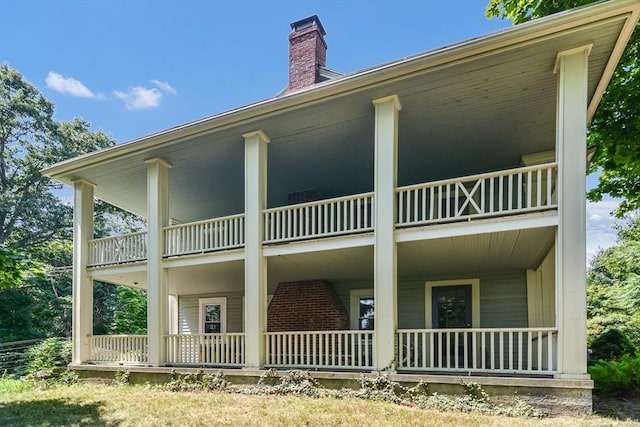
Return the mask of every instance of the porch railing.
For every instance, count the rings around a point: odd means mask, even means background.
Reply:
[[[494,329],[490,328],[475,329],[449,329],[397,330],[397,358],[399,370],[459,371],[468,372],[494,372],[525,374],[538,374],[551,375],[557,371],[557,329],[553,328]]]
[[[146,335],[95,335],[89,337],[89,352],[91,361],[98,362],[131,363],[144,363],[148,361],[148,353],[147,349],[148,341]]]
[[[355,369],[369,369],[373,367],[373,331],[310,331],[308,332],[275,332],[265,333],[266,345],[266,365],[273,367],[326,368]]]
[[[240,214],[230,216],[167,227],[165,229],[165,247],[164,256],[171,256],[205,252],[240,247],[244,245],[244,214]]]
[[[225,334],[172,335],[166,336],[167,359],[166,362],[170,364],[207,365],[230,366],[242,366],[245,362],[245,337],[244,333],[229,333]]]
[[[373,217],[372,212],[373,192],[355,195],[264,210],[265,230],[265,243],[270,243],[294,240],[338,235],[371,230],[373,229]]]
[[[472,219],[473,218],[523,213],[550,209],[557,206],[556,188],[557,176],[557,163],[539,165],[426,183],[403,187],[396,189],[398,214],[397,225],[404,226]]]
[[[118,236],[89,240],[89,255],[88,266],[115,264],[129,262],[141,261],[147,258],[147,232],[138,232],[129,234]]]

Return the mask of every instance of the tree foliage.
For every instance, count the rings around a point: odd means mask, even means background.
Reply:
[[[16,340],[52,336],[69,336],[71,332],[72,279],[69,267],[72,262],[72,207],[58,198],[62,187],[40,173],[41,169],[54,163],[113,145],[114,141],[104,133],[91,131],[89,123],[79,118],[66,122],[54,120],[54,105],[48,100],[16,70],[5,64],[0,64],[0,341]],[[94,287],[94,329],[96,333],[113,333],[116,311],[131,304],[136,305],[139,297],[134,295],[131,302],[120,296],[118,286],[96,283]],[[144,227],[141,219],[101,201],[95,201],[94,234],[98,237],[137,231]],[[123,333],[130,332],[123,326],[119,326]]]
[[[592,261],[587,277],[587,305],[589,342],[593,342],[597,337],[611,329],[617,329],[629,338],[636,347],[640,347],[640,290],[640,241],[636,240],[636,236],[640,233],[640,217],[636,216],[618,228],[619,244],[599,252]]]
[[[596,149],[591,165],[590,172],[601,170],[598,185],[587,193],[591,201],[600,201],[605,194],[618,198],[623,198],[615,213],[620,217],[640,207],[640,30],[636,27],[614,73],[588,129],[588,144]],[[490,0],[486,12],[487,16],[510,19],[517,24],[554,13],[592,3],[595,0]]]
[[[5,243],[18,250],[42,244],[53,239],[69,239],[72,211],[70,206],[63,203],[51,190],[59,187],[40,172],[43,167],[91,151],[113,145],[114,141],[102,132],[91,132],[87,122],[77,118],[70,122],[58,122],[53,119],[54,107],[46,98],[17,71],[5,64],[0,64],[0,243]]]

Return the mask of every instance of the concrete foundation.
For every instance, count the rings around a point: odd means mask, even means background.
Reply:
[[[390,373],[389,378],[406,386],[412,386],[422,381],[428,384],[430,393],[453,395],[465,393],[462,383],[479,383],[495,403],[510,404],[517,396],[551,416],[560,415],[583,416],[591,414],[593,381],[589,380],[542,378],[495,377],[485,376],[431,375],[418,374]],[[221,371],[231,383],[239,385],[257,384],[265,369],[225,369],[190,367],[153,367],[134,365],[79,365],[73,364],[68,367],[76,372],[80,378],[107,381],[115,381],[115,372],[127,370],[130,374],[129,383],[134,384],[162,384],[170,381],[172,371],[181,374],[185,374],[197,372],[210,373]],[[358,389],[361,372],[308,371],[325,388],[345,388]],[[285,374],[287,370],[281,370],[278,374]],[[370,372],[363,375],[379,375]]]

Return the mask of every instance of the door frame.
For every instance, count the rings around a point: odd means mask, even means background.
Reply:
[[[480,281],[477,277],[473,279],[461,279],[438,281],[429,281],[425,282],[425,329],[434,329],[432,321],[432,292],[434,287],[471,285],[471,293],[472,299],[471,303],[472,313],[472,328],[480,328]]]

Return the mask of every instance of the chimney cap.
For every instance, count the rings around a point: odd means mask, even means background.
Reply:
[[[312,16],[296,21],[290,24],[291,27],[294,32],[308,28],[314,25],[318,27],[322,36],[327,35],[317,15],[312,15]]]

